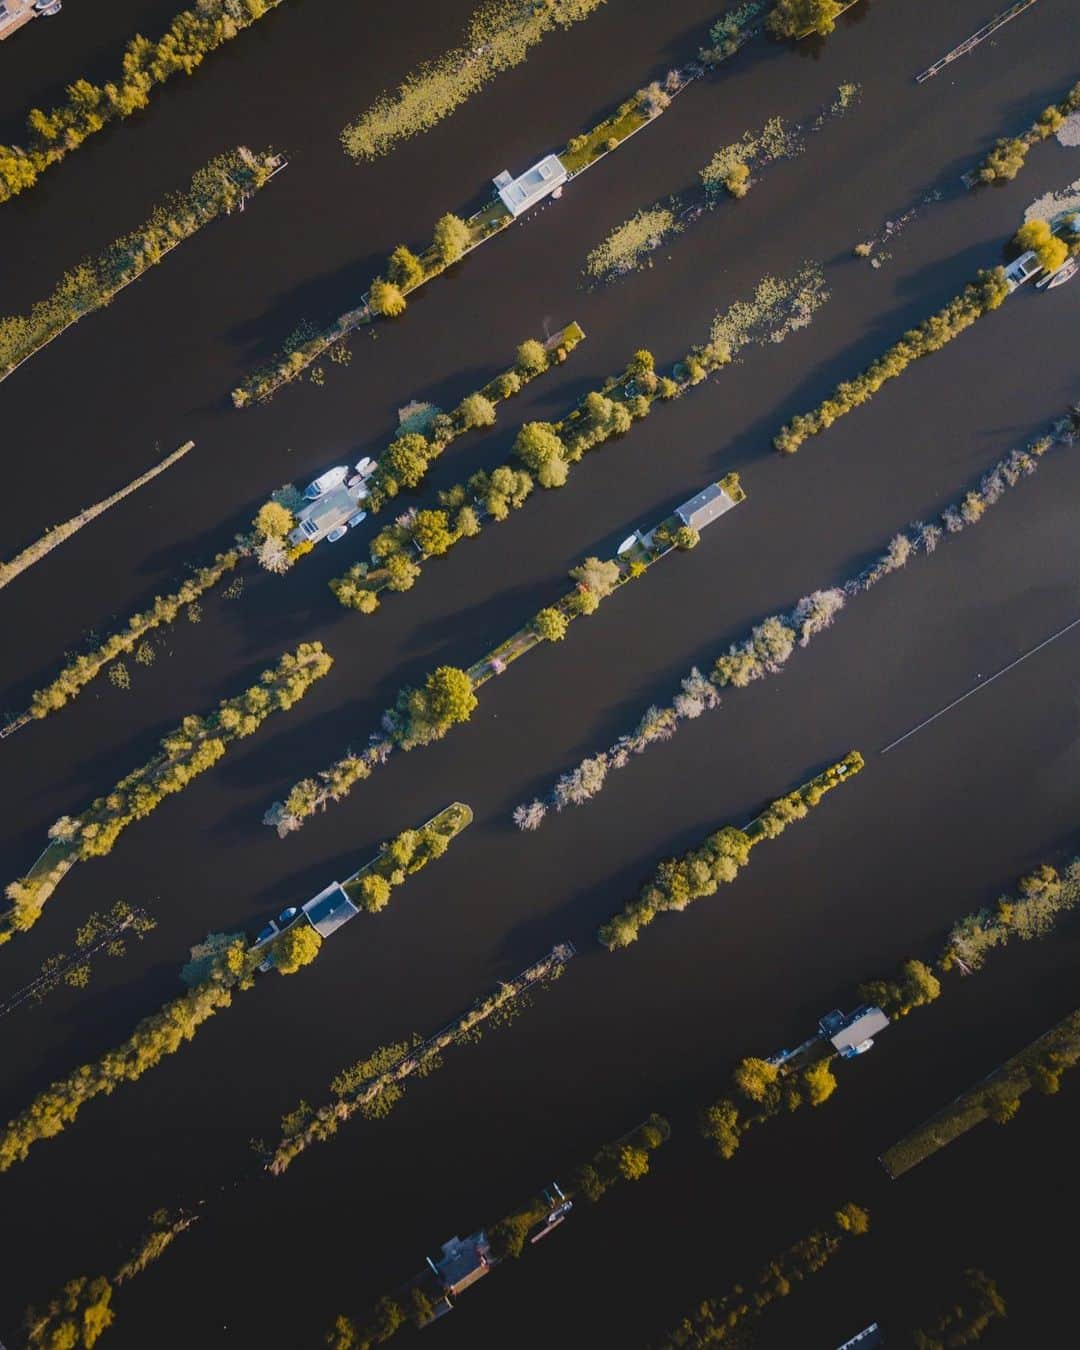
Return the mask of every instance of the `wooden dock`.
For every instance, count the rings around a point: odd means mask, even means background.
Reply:
[[[971,51],[1009,22],[1034,5],[1038,0],[1018,0],[1010,8],[1000,13],[943,57],[915,77],[917,83],[922,83],[935,76],[953,62]]]

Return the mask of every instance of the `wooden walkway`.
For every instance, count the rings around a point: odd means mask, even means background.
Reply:
[[[1006,24],[1034,5],[1038,0],[1019,0],[1009,8],[1002,12],[939,60],[915,77],[917,83],[922,83],[935,76],[953,62],[970,52]]]

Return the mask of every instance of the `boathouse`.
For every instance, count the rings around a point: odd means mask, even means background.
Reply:
[[[733,507],[735,503],[719,484],[713,483],[676,509],[675,514],[683,525],[700,531],[721,515]]]
[[[335,881],[301,907],[301,911],[309,923],[323,938],[327,938],[360,912],[359,908],[352,902],[340,884]]]
[[[819,1033],[843,1058],[850,1058],[864,1053],[874,1045],[873,1037],[889,1025],[889,1019],[880,1009],[872,1005],[862,1005],[846,1016],[837,1009],[829,1013],[819,1021]]]
[[[298,524],[288,536],[288,543],[294,546],[306,542],[313,544],[318,543],[334,531],[346,526],[350,520],[361,508],[361,486],[340,485],[303,507],[297,516]]]
[[[481,1230],[463,1240],[456,1236],[443,1244],[441,1257],[436,1262],[427,1257],[429,1265],[441,1284],[447,1296],[455,1296],[488,1274],[491,1268],[490,1248],[485,1232]]]
[[[559,188],[567,181],[568,173],[558,156],[550,153],[517,178],[512,178],[508,171],[503,171],[492,181],[501,200],[512,216],[517,217]]]

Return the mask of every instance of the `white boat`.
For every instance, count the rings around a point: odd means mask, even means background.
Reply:
[[[1070,257],[1065,263],[1052,274],[1045,283],[1046,289],[1052,289],[1064,284],[1075,276],[1080,269],[1080,262],[1074,257]]]
[[[349,468],[345,465],[340,465],[332,468],[318,477],[305,488],[303,495],[309,501],[316,500],[327,492],[344,483],[349,473]]]

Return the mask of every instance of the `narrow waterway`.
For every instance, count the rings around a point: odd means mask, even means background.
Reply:
[[[416,501],[503,457],[521,421],[557,416],[643,345],[670,364],[762,276],[820,259],[833,296],[808,328],[742,359],[576,466],[569,483],[454,552],[370,618],[341,611],[324,585],[365,552],[371,528],[319,549],[283,579],[246,572],[241,595],[208,597],[198,623],[176,623],[125,692],[99,678],[72,707],[0,744],[3,881],[26,870],[58,815],[77,810],[142,761],[178,719],[246,686],[285,649],[319,638],[337,663],[310,695],[62,884],[34,931],[0,950],[0,990],[24,985],[90,914],[122,898],[151,910],[159,927],[122,960],[100,963],[86,991],[60,991],[0,1023],[0,1116],[12,1115],[54,1077],[108,1049],[179,987],[175,972],[205,932],[247,929],[355,869],[383,839],[460,798],[476,822],[377,917],[357,919],[297,978],[264,980],[146,1079],[86,1108],[75,1125],[0,1180],[7,1248],[0,1276],[0,1339],[11,1345],[24,1310],[77,1274],[113,1271],[157,1207],[205,1204],[205,1216],[150,1272],[118,1293],[110,1347],[315,1346],[337,1310],[362,1310],[455,1232],[471,1232],[656,1109],[675,1127],[648,1180],[624,1188],[476,1290],[431,1334],[457,1346],[643,1345],[705,1295],[723,1292],[850,1198],[870,1205],[875,1231],[764,1325],[763,1344],[828,1347],[978,1264],[999,1280],[1011,1311],[994,1344],[1026,1346],[1070,1324],[1053,1227],[1076,1198],[1068,1157],[1080,1090],[1030,1102],[1006,1132],[986,1125],[898,1183],[873,1161],[895,1138],[1075,1006],[1079,929],[1005,954],[882,1038],[828,1105],[752,1135],[734,1162],[715,1162],[696,1133],[695,1110],[718,1093],[735,1058],[795,1043],[864,979],[935,948],[952,918],[991,899],[1034,863],[1080,852],[1080,629],[1056,642],[883,757],[877,751],[1079,615],[1080,449],[1058,449],[979,524],[858,599],[779,676],[741,691],[612,778],[599,800],[521,836],[509,813],[676,690],[680,676],[815,587],[840,583],[908,521],[928,518],[1076,399],[1080,287],[1021,294],[787,460],[771,452],[770,435],[993,263],[1034,197],[1080,176],[1080,153],[1048,141],[1011,186],[965,195],[958,177],[1004,131],[1019,131],[1077,77],[1075,17],[1048,0],[926,86],[912,76],[988,18],[985,0],[863,0],[817,50],[753,43],[618,153],[420,294],[400,321],[354,337],[352,363],[237,413],[227,391],[304,319],[319,323],[352,305],[395,243],[423,244],[442,211],[466,207],[502,167],[517,172],[695,50],[715,5],[621,0],[544,44],[441,126],[373,165],[352,165],[336,141],[342,124],[424,57],[454,43],[469,5],[344,6],[290,0],[131,120],[98,136],[0,212],[0,313],[24,312],[69,267],[137,224],[202,162],[236,142],[283,150],[291,164],[243,213],[212,224],[3,384],[4,557],[190,437],[194,452],[0,593],[6,641],[2,709],[14,713],[89,632],[103,632],[232,538],[272,487],[385,445],[400,406],[417,396],[449,407],[506,365],[517,342],[577,318],[589,335],[570,360],[445,454]],[[750,497],[678,556],[484,689],[476,717],[436,746],[395,759],[285,842],[258,822],[272,799],[364,738],[398,688],[442,661],[466,666],[564,588],[564,573],[735,467]],[[334,1072],[384,1042],[428,1032],[566,937],[582,955],[515,1023],[455,1052],[383,1122],[354,1121],[271,1182],[248,1147],[301,1099],[322,1103]],[[867,771],[767,848],[726,892],[656,923],[633,950],[608,956],[591,934],[668,857],[858,747]],[[863,85],[856,107],[656,256],[655,266],[602,291],[581,289],[585,254],[634,210],[689,183],[714,151],[774,116],[805,122],[848,80]],[[69,4],[0,47],[0,135],[15,136],[24,110],[83,74],[102,79],[125,35],[167,23],[170,3]],[[874,269],[850,251],[935,188],[941,190]]]

